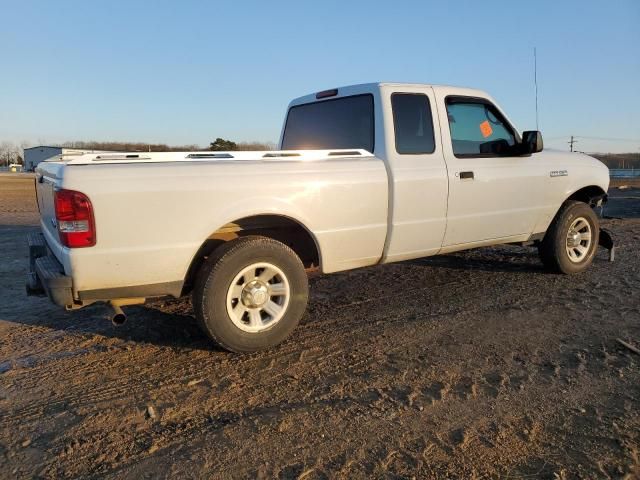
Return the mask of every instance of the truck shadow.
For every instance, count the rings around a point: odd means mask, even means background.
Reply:
[[[494,247],[484,248],[451,254],[447,254],[407,261],[403,263],[456,270],[514,273],[543,273],[544,269],[538,258],[536,248],[512,247],[506,247]]]
[[[421,293],[415,308],[421,308],[420,301],[435,306],[457,300],[450,297],[451,283],[475,281],[478,289],[493,292],[497,283],[504,284],[519,278],[524,274],[536,276],[546,275],[534,248],[505,246],[486,248],[368,268],[312,278],[309,310],[302,323],[313,323],[319,326],[341,315],[340,305],[355,305],[377,298],[392,298],[405,296],[407,285]],[[228,355],[201,331],[194,317],[190,298],[155,300],[143,306],[124,307],[129,320],[122,326],[113,326],[109,320],[107,307],[98,303],[73,312],[65,312],[52,304],[45,298],[28,298],[17,286],[9,291],[0,291],[0,319],[33,327],[42,327],[93,340],[95,344],[119,349],[142,348],[146,346],[168,347],[180,352],[201,351]],[[17,258],[11,277],[26,270],[26,263]],[[353,329],[361,328],[357,316],[343,318],[344,322],[353,323]],[[49,335],[33,329],[33,333],[26,331],[25,335]],[[104,339],[118,340],[113,342]]]
[[[213,343],[200,329],[190,311],[190,303],[187,299],[171,300],[161,305],[156,302],[142,306],[123,307],[129,320],[122,326],[113,326],[108,317],[108,310],[104,304],[95,304],[73,312],[67,312],[52,304],[45,298],[25,297],[22,300],[23,308],[0,308],[0,319],[6,322],[21,324],[27,327],[36,327],[32,330],[28,330],[22,335],[51,335],[50,330],[59,332],[65,335],[81,337],[93,343],[104,343],[100,338],[119,340],[115,342],[108,341],[109,347],[124,348],[151,346],[168,347],[180,351],[188,351],[199,350],[215,352],[224,351]]]
[[[101,344],[105,341],[98,338],[118,340],[107,344],[119,349],[142,348],[146,346],[168,347],[181,352],[196,351],[205,351],[229,354],[213,342],[202,332],[193,314],[190,298],[153,300],[145,305],[124,307],[128,320],[123,326],[112,326],[106,304],[95,304],[69,313],[53,305],[45,298],[28,297],[21,291],[14,300],[13,308],[0,308],[0,319],[22,324],[28,327],[41,327],[62,332],[66,335],[81,336]],[[490,260],[483,254],[464,253],[415,260],[389,266],[382,266],[312,278],[309,311],[301,323],[312,323],[329,321],[341,311],[334,302],[348,304],[361,297],[363,289],[373,296],[391,291],[400,296],[404,289],[403,282],[386,277],[389,268],[403,275],[409,268],[419,284],[432,285],[429,293],[443,299],[447,297],[445,285],[434,285],[430,283],[436,278],[446,277],[450,281],[455,281],[457,276],[466,277],[473,271],[506,272],[517,275],[528,272],[541,272],[542,268],[533,261],[538,259],[532,254],[511,254],[510,258],[501,260],[498,253]],[[359,320],[344,319],[354,322],[354,328],[358,328]],[[412,279],[411,284],[416,286],[416,282]]]
[[[132,343],[137,345],[146,343],[158,346],[166,346],[181,350],[193,350],[224,351],[209,339],[199,327],[193,315],[189,299],[171,299],[161,303],[155,302],[142,306],[123,307],[129,319],[123,326],[113,326],[106,317],[106,308],[103,309],[103,316],[100,334]]]
[[[119,347],[143,347],[147,345],[172,348],[181,351],[195,351],[226,352],[209,339],[200,329],[193,314],[190,298],[153,300],[145,305],[124,307],[129,320],[122,326],[113,326],[108,317],[108,310],[104,304],[95,304],[73,312],[66,312],[53,305],[45,298],[29,298],[25,297],[10,310],[1,309],[0,316],[3,320],[62,331],[71,335],[96,336],[119,340]],[[404,288],[402,281],[386,277],[389,268],[402,275],[409,269],[421,284],[433,286],[430,290],[434,296],[446,298],[445,286],[435,286],[431,283],[436,279],[446,277],[448,281],[456,281],[456,277],[468,277],[470,272],[486,272],[519,274],[543,271],[534,250],[519,248],[499,247],[414,260],[388,266],[380,266],[311,279],[311,293],[309,311],[312,315],[321,310],[320,318],[310,318],[308,313],[303,322],[322,322],[333,317],[331,305],[325,305],[326,295],[347,304],[361,297],[363,289],[375,297],[377,290],[391,290],[401,295]],[[358,327],[355,319],[354,328]]]

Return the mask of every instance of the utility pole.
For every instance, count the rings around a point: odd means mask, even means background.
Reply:
[[[577,140],[575,140],[573,134],[570,138],[570,141],[568,143],[570,146],[570,150],[571,152],[575,151],[573,149],[574,143],[577,143]]]
[[[538,113],[538,96],[537,73],[537,60],[536,47],[534,47],[534,76],[535,98],[535,104],[536,126],[536,130],[539,130]]]

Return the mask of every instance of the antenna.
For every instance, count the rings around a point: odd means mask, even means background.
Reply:
[[[538,97],[537,74],[537,56],[536,47],[534,47],[534,75],[535,97],[535,103],[536,125],[536,130],[539,130],[539,125],[538,127],[539,122],[538,117]]]

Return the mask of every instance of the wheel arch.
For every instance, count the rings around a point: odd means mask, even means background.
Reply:
[[[229,241],[251,235],[259,235],[279,241],[290,247],[300,258],[306,269],[320,268],[322,264],[321,250],[317,238],[304,223],[288,215],[268,213],[244,216],[226,223],[215,230],[206,238],[192,258],[185,276],[182,294],[188,293],[192,288],[198,271],[205,260],[219,247]]]
[[[603,189],[602,187],[595,185],[589,185],[591,186],[586,186],[579,189],[570,194],[563,202],[563,204],[570,200],[581,201],[588,204],[589,206],[594,207],[596,206],[598,201],[602,199],[606,202],[607,193]]]
[[[572,201],[580,201],[594,208],[600,199],[605,203],[607,199],[607,195],[604,189],[600,186],[593,184],[591,185],[583,186],[573,191],[569,190],[564,194],[564,198],[555,210],[550,211],[544,218],[539,221],[535,228],[531,240],[539,240],[544,237],[551,224],[561,211],[567,202]]]

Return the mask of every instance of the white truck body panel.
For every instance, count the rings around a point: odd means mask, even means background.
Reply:
[[[177,165],[173,162],[88,164],[88,158],[82,164],[66,165],[44,162],[38,172],[46,176],[63,168],[63,174],[58,183],[66,189],[89,192],[97,226],[97,245],[91,248],[71,249],[60,247],[44,216],[42,228],[54,253],[69,273],[74,272],[74,291],[81,291],[175,282],[184,279],[193,257],[205,240],[219,228],[233,221],[256,215],[275,214],[295,220],[306,227],[313,236],[321,253],[323,271],[330,272],[376,264],[382,253],[387,229],[387,179],[383,162],[367,153],[359,157],[325,157],[323,161],[260,160],[261,152],[253,152],[254,161],[214,160],[181,163]]]
[[[321,270],[327,273],[487,245],[527,240],[536,234],[544,233],[561,204],[574,192],[584,187],[594,187],[606,192],[609,180],[607,167],[586,155],[547,151],[525,156],[481,158],[459,158],[454,155],[444,99],[450,95],[483,98],[498,106],[485,92],[461,88],[413,84],[376,83],[340,88],[336,98],[365,93],[374,96],[374,150],[326,150],[267,152],[181,152],[83,155],[47,161],[38,165],[38,199],[43,230],[48,246],[72,279],[74,298],[81,298],[81,292],[120,289],[139,285],[182,284],[199,249],[213,233],[228,224],[247,217],[273,214],[295,221],[311,234],[319,252]],[[395,93],[425,94],[432,109],[435,144],[433,153],[410,155],[396,153],[391,95]],[[88,195],[93,206],[97,233],[97,244],[90,248],[65,248],[58,241],[53,208],[53,188],[75,190]],[[289,107],[320,101],[312,94],[293,100]],[[476,174],[473,180],[461,179],[459,173],[470,169]]]
[[[386,85],[380,88],[383,94],[382,108],[384,121],[385,149],[380,155],[385,158],[389,167],[390,203],[390,228],[384,258],[385,262],[397,261],[436,254],[440,250],[446,227],[448,189],[447,168],[444,160],[441,142],[436,142],[434,152],[429,154],[401,155],[396,153],[391,98],[391,93],[415,93],[427,95],[435,113],[436,107],[436,99],[431,87],[427,88],[415,85]],[[434,128],[438,137],[438,119],[434,117]]]

